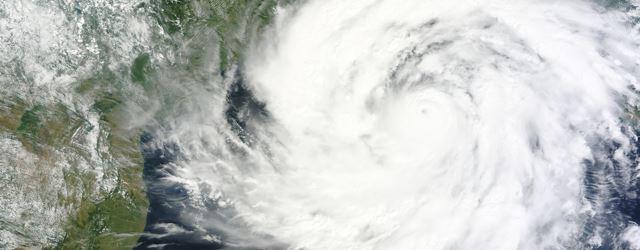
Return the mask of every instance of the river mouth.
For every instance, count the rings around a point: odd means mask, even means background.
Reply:
[[[0,188],[0,249],[11,249],[463,249],[640,249],[640,82],[640,2],[636,0],[458,0],[445,2],[425,0],[97,0],[75,1],[18,0],[0,2]]]

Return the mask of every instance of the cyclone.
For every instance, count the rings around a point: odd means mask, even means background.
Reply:
[[[214,107],[189,115],[194,122],[167,133],[185,144],[175,181],[184,184],[193,202],[214,201],[215,220],[194,211],[189,220],[220,232],[228,246],[300,249],[537,249],[639,248],[637,195],[638,159],[637,94],[640,58],[638,33],[624,15],[588,1],[473,1],[313,0],[277,10],[276,20],[253,46],[235,78],[226,82],[226,108]]]

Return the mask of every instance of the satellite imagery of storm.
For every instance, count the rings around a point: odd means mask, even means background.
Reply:
[[[640,250],[640,0],[0,0],[0,249],[108,249],[353,250],[556,250]]]

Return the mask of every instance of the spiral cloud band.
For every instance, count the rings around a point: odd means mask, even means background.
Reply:
[[[540,249],[605,247],[622,248],[640,247],[637,206],[638,140],[635,122],[640,61],[639,36],[623,13],[608,10],[592,2],[576,0],[559,1],[501,0],[479,1],[310,0],[296,7],[279,9],[275,22],[250,52],[240,77],[226,84],[228,91],[191,116],[190,125],[177,126],[170,136],[181,146],[184,156],[174,163],[181,166],[172,181],[183,183],[192,202],[215,208],[215,214],[184,210],[184,218],[217,235],[209,239],[235,247],[253,246],[298,249],[505,249]],[[243,107],[221,108],[218,104],[238,91],[250,96]],[[231,114],[236,124],[214,122]]]

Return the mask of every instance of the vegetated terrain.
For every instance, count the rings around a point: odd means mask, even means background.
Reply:
[[[0,161],[0,186],[4,191],[0,196],[0,248],[39,247],[66,249],[125,249],[135,246],[144,228],[148,204],[142,174],[143,162],[139,147],[139,136],[146,130],[162,129],[167,119],[176,113],[181,101],[189,98],[189,93],[180,84],[186,81],[196,84],[224,78],[228,68],[241,60],[243,50],[270,20],[278,3],[274,0],[192,0],[108,1],[93,0],[76,2],[25,2],[18,8],[8,1],[0,5],[0,30],[8,30],[0,38],[6,42],[0,49],[5,52],[0,64],[0,152],[4,157]],[[24,18],[34,14],[45,13],[35,18]],[[33,22],[47,23],[40,27]]]

